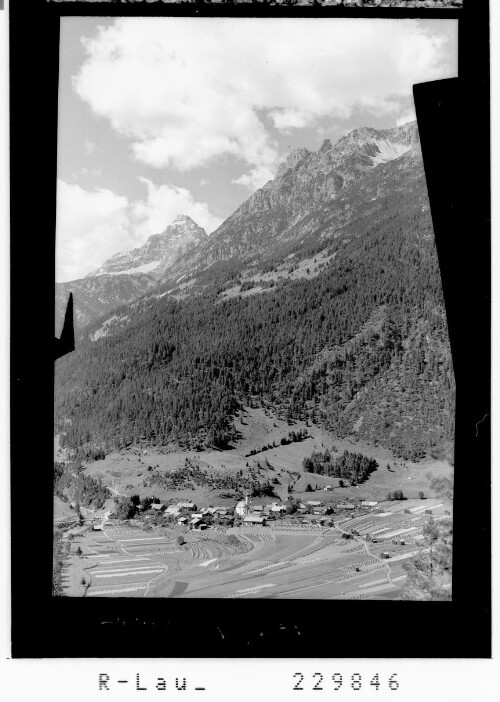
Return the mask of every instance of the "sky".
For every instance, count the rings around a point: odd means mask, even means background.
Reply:
[[[292,148],[304,147],[317,151],[326,137],[333,142],[356,127],[390,128],[414,119],[412,84],[457,76],[457,21],[314,18],[100,18],[65,17],[61,19],[59,95],[56,278],[60,282],[82,278],[115,253],[141,246],[149,236],[163,231],[179,213],[189,215],[210,234],[258,188],[274,177],[278,165]]]

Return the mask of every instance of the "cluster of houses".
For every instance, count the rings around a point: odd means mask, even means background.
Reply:
[[[287,504],[280,502],[274,502],[265,505],[253,504],[248,494],[244,499],[239,501],[234,507],[208,507],[199,509],[193,501],[181,501],[173,505],[158,503],[152,503],[149,509],[153,512],[161,513],[181,526],[200,531],[205,529],[214,522],[221,525],[232,526],[237,521],[246,526],[265,526],[268,521],[274,520],[290,511]],[[308,500],[297,505],[294,516],[304,522],[310,520],[311,516],[321,523],[328,520],[328,515],[333,514],[333,506],[318,500]],[[344,502],[335,506],[335,511],[351,512],[357,508],[370,507],[376,507],[376,502],[361,501],[350,498]]]
[[[286,505],[276,502],[266,505],[251,505],[249,495],[244,499],[237,503],[234,511],[236,516],[242,519],[243,524],[247,526],[264,526],[269,519],[280,515],[286,512]]]
[[[231,523],[233,520],[232,510],[224,507],[209,507],[198,510],[197,505],[191,501],[183,501],[171,506],[160,503],[154,503],[150,506],[153,510],[160,512],[174,520],[181,526],[186,526],[194,530],[204,530],[214,519],[218,519],[222,523]]]

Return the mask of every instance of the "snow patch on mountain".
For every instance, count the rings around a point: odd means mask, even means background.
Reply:
[[[371,157],[373,164],[376,165],[390,161],[400,157],[411,149],[412,145],[408,143],[396,142],[386,139],[381,140],[376,140],[375,143],[378,149],[378,153]]]
[[[110,275],[114,276],[127,274],[132,275],[140,273],[146,274],[151,272],[155,270],[162,262],[160,259],[155,261],[149,262],[138,266],[132,267],[128,269],[116,271],[112,271],[100,270],[93,274],[94,278],[101,275]]]
[[[173,264],[177,257],[187,252],[208,238],[206,232],[187,215],[179,215],[163,232],[150,236],[142,246],[125,253],[117,253],[106,261],[95,271],[89,274],[88,278],[106,275],[131,275],[139,273],[151,274],[157,279],[161,277],[165,268]]]

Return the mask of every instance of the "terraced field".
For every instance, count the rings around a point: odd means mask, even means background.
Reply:
[[[105,526],[102,531],[89,530],[75,540],[82,552],[79,565],[85,574],[86,584],[85,597],[114,596],[136,597],[145,595],[151,582],[157,577],[168,570],[167,559],[174,557],[178,550],[172,539],[172,535],[159,533],[145,534],[136,528],[112,526]]]
[[[137,526],[105,523],[102,531],[88,531],[76,535],[73,541],[83,552],[81,558],[73,561],[85,578],[85,597],[277,598],[314,599],[398,599],[406,575],[402,564],[425,547],[422,532],[432,510],[434,520],[444,518],[450,505],[434,501],[407,500],[401,503],[384,503],[375,511],[337,519],[331,527],[325,528],[291,519],[279,520],[266,527],[213,528],[202,532],[161,528],[147,532]],[[181,532],[185,541],[181,546],[176,540]]]

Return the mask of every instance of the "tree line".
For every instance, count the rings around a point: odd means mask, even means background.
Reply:
[[[304,458],[302,465],[304,472],[311,473],[350,480],[352,486],[361,483],[378,467],[378,463],[372,458],[367,457],[360,453],[356,453],[345,450],[340,456],[333,456],[327,448],[324,452],[314,451],[310,457]]]

